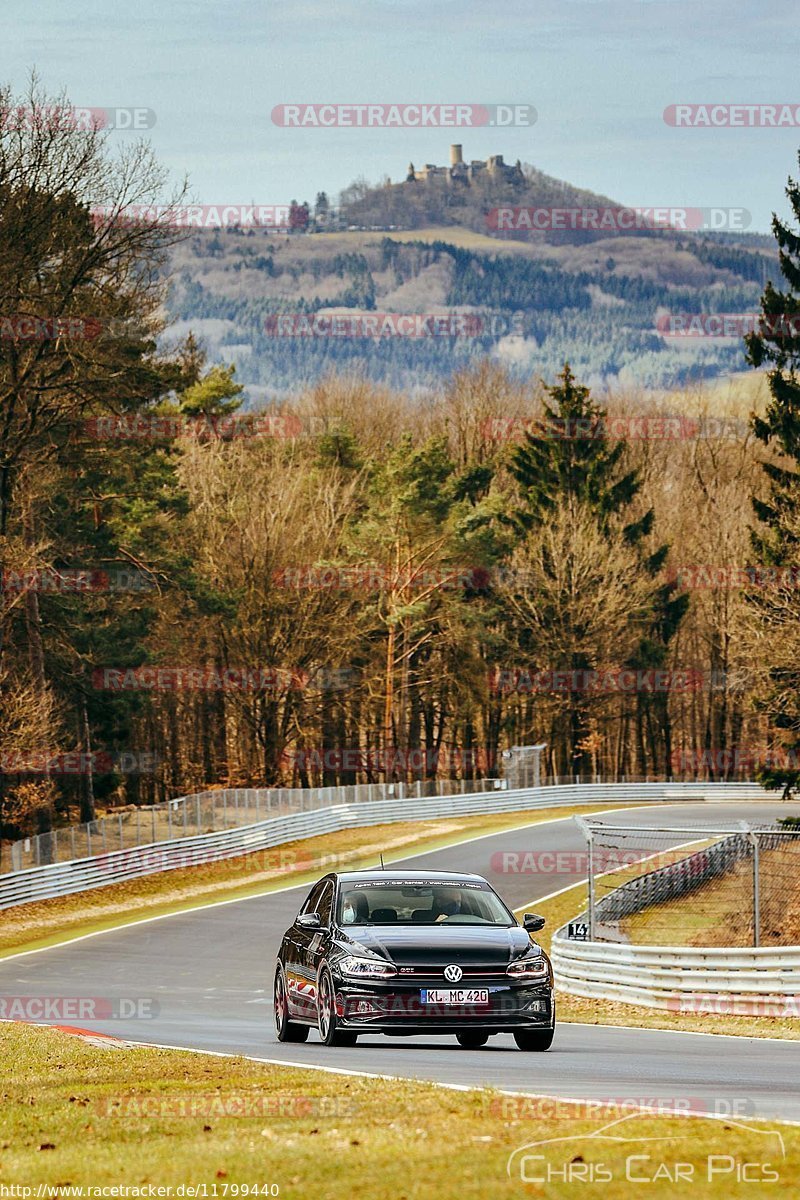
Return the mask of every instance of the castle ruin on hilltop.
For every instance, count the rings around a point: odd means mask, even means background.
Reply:
[[[441,180],[449,184],[461,182],[467,184],[481,178],[503,179],[509,182],[520,182],[524,179],[519,159],[513,167],[505,164],[502,155],[494,155],[485,160],[473,160],[468,163],[463,160],[462,144],[452,144],[450,148],[450,166],[438,166],[434,164],[426,164],[419,170],[415,169],[413,163],[409,164],[406,180],[407,183],[421,182],[426,183]]]

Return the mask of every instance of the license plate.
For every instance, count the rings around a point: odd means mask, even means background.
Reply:
[[[489,994],[488,989],[482,989],[434,989],[422,990],[422,1003],[445,1005],[489,1005]]]

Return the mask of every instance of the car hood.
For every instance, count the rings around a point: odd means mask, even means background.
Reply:
[[[380,926],[349,926],[341,942],[346,939],[393,962],[397,966],[423,967],[445,966],[451,963],[481,967],[505,968],[509,962],[523,954],[531,944],[528,933],[519,926],[436,926],[414,927]]]

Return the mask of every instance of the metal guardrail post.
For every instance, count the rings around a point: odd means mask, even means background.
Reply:
[[[758,835],[747,822],[742,821],[739,826],[752,847],[753,853],[753,946],[757,948],[760,944],[760,890],[759,867],[759,852]]]
[[[593,832],[585,818],[578,816],[574,818],[576,823],[587,840],[588,860],[587,868],[588,880],[588,901],[587,905],[589,929],[589,941],[594,941],[595,925],[595,896],[593,862]]]
[[[758,836],[757,832],[753,832],[753,869],[754,891],[754,946],[759,948],[760,944],[761,909],[760,898],[760,852]]]
[[[754,947],[760,947],[761,908],[760,883],[760,849],[757,831],[752,831],[753,853],[753,887],[754,909]]]

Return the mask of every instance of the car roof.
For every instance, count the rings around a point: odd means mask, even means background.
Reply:
[[[448,881],[452,882],[467,881],[472,882],[477,881],[485,883],[485,879],[478,874],[455,871],[428,871],[396,869],[390,866],[383,870],[376,869],[357,871],[334,873],[339,880],[344,882],[359,881],[379,881],[384,880],[388,882],[401,880],[414,882],[419,881],[437,882]]]

